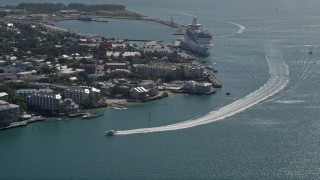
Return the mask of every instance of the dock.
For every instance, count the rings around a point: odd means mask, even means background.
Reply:
[[[0,130],[4,130],[18,127],[25,126],[29,123],[31,123],[39,121],[43,121],[47,118],[40,116],[35,116],[33,117],[32,117],[27,120],[15,122],[13,122],[8,126],[0,128]]]
[[[185,27],[181,25],[182,26],[180,26],[176,28],[174,33],[172,34],[175,35],[184,35],[186,30],[186,27]]]
[[[91,19],[91,21],[98,22],[103,22],[108,23],[108,20],[98,19]]]
[[[209,83],[210,81],[213,85],[213,87],[218,88],[222,88],[222,84],[217,80],[215,76],[211,75],[212,76],[208,76]]]

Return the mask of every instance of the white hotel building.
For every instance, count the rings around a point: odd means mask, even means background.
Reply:
[[[150,65],[142,64],[134,64],[133,66],[136,73],[139,74],[147,76],[163,78],[163,77],[167,77],[178,78],[182,76],[182,77],[189,78],[202,78],[204,75],[204,69],[201,65],[185,64],[173,64],[158,63],[154,64],[148,64]]]
[[[27,105],[32,107],[41,109],[46,110],[57,111],[60,109],[62,102],[61,98],[62,98],[60,94],[48,93],[35,93],[27,96],[26,99]]]
[[[78,104],[79,104],[84,101],[88,101],[87,100],[96,98],[100,96],[100,90],[93,87],[77,87],[69,86],[65,91],[65,98],[70,98],[75,102]]]

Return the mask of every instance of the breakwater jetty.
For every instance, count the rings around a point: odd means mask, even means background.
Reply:
[[[218,88],[222,88],[222,84],[219,82],[215,76],[211,75],[212,76],[208,76],[209,83],[210,81],[213,85],[213,87]]]

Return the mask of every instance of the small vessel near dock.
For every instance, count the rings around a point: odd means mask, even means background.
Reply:
[[[83,119],[91,119],[96,117],[101,116],[104,114],[102,113],[88,113],[82,116]]]

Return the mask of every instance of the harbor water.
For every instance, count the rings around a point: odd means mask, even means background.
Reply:
[[[201,96],[176,94],[164,99],[141,104],[129,104],[126,110],[121,111],[104,108],[98,110],[104,112],[103,116],[88,120],[77,118],[61,121],[52,118],[23,127],[0,132],[0,151],[3,155],[0,162],[1,167],[0,171],[2,179],[317,179],[320,175],[320,142],[320,110],[319,83],[320,53],[319,47],[320,37],[320,2],[312,0],[306,2],[248,0],[214,1],[210,0],[190,1],[120,0],[109,3],[125,4],[129,10],[150,16],[170,20],[172,16],[174,21],[184,24],[191,23],[193,15],[197,16],[199,22],[213,34],[215,45],[209,57],[196,59],[203,64],[212,66],[218,70],[217,77],[224,86],[214,94]],[[59,22],[55,25],[86,34],[99,34],[107,37],[163,40],[167,43],[180,36],[173,36],[174,29],[152,22],[108,19],[109,23],[72,21]],[[167,131],[125,135],[110,137],[105,136],[105,130],[126,130],[157,127],[198,119],[204,116],[208,117],[225,107],[230,107],[223,118],[187,128],[178,128]],[[230,108],[241,108],[237,102],[250,99],[250,103],[241,104],[244,108],[234,113],[229,112]],[[1,5],[26,2],[22,0],[14,1],[4,0]],[[309,49],[304,45],[313,45],[313,55],[308,54]],[[87,2],[84,0],[69,0],[64,2]],[[92,0],[91,3],[106,3],[99,0]]]

